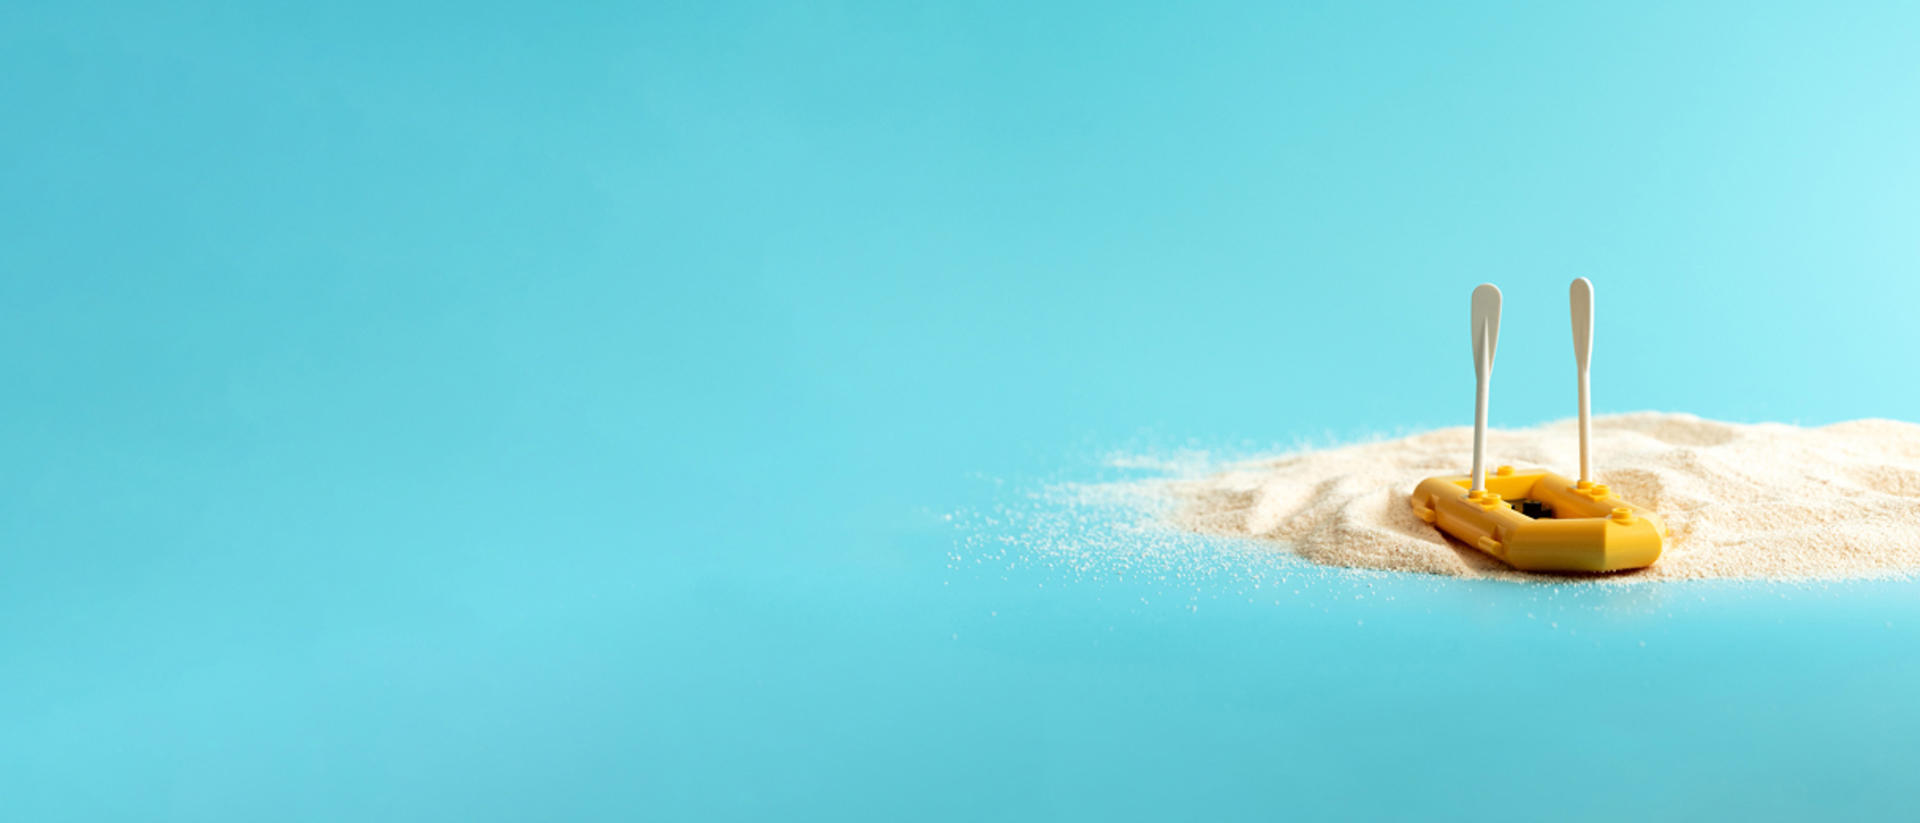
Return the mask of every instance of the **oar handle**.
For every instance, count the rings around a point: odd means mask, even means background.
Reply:
[[[1498,337],[1502,293],[1493,284],[1482,284],[1473,291],[1471,302],[1471,321],[1476,380],[1476,401],[1472,477],[1472,492],[1485,491],[1485,440],[1490,383]]]
[[[1580,468],[1579,480],[1583,485],[1592,483],[1590,452],[1591,432],[1590,387],[1590,362],[1593,321],[1593,286],[1586,278],[1575,278],[1570,287],[1570,306],[1578,385],[1578,409]]]

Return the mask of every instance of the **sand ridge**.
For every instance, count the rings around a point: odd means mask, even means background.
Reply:
[[[1822,579],[1902,576],[1920,570],[1920,425],[1874,418],[1812,428],[1781,424],[1737,424],[1679,414],[1646,412],[1594,418],[1594,479],[1611,485],[1622,497],[1661,513],[1672,534],[1661,560],[1649,569],[1601,578],[1625,581],[1717,578]],[[1465,474],[1471,453],[1472,429],[1460,426],[1394,439],[1250,460],[1196,475],[1159,481],[1172,504],[1166,519],[1179,530],[1258,540],[1321,565],[1470,577],[1542,578],[1518,571],[1446,537],[1412,513],[1407,496],[1421,479],[1439,474]],[[1566,420],[1531,428],[1488,432],[1489,466],[1542,467],[1571,476],[1578,468],[1576,423]]]

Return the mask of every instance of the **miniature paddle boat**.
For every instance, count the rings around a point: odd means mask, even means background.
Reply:
[[[1544,470],[1519,471],[1503,465],[1489,478],[1484,472],[1484,447],[1490,378],[1498,333],[1500,293],[1492,284],[1482,284],[1473,293],[1472,319],[1477,388],[1473,465],[1471,475],[1432,477],[1420,482],[1409,500],[1417,516],[1449,535],[1520,570],[1546,572],[1610,572],[1648,567],[1659,559],[1667,529],[1657,514],[1623,500],[1608,487],[1591,481],[1589,375],[1592,321],[1592,287],[1585,278],[1575,279],[1570,292],[1579,387],[1580,478],[1577,482]]]

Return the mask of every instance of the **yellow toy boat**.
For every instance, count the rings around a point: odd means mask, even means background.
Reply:
[[[1667,529],[1657,514],[1624,501],[1607,487],[1590,481],[1590,412],[1588,371],[1592,328],[1592,288],[1587,279],[1575,279],[1570,292],[1579,383],[1579,420],[1581,479],[1577,482],[1543,470],[1516,471],[1512,466],[1500,466],[1491,478],[1484,473],[1484,444],[1490,379],[1498,332],[1500,291],[1489,283],[1478,287],[1473,294],[1472,313],[1477,389],[1473,466],[1471,475],[1433,477],[1421,481],[1409,500],[1417,516],[1447,534],[1520,570],[1544,572],[1610,572],[1648,567],[1660,558]]]
[[[1471,492],[1471,476],[1432,477],[1422,481],[1412,495],[1412,507],[1422,520],[1519,570],[1553,572],[1607,572],[1643,568],[1660,558],[1666,526],[1656,514],[1624,501],[1603,484],[1576,482],[1544,470],[1519,471],[1504,465],[1485,481],[1484,491]]]

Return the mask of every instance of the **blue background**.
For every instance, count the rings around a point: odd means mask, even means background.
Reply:
[[[1508,294],[1492,421],[1521,426],[1572,413],[1565,282],[1586,275],[1598,288],[1597,410],[1673,409],[1731,421],[1920,418],[1912,310],[1920,291],[1920,9],[1908,4],[1049,4],[360,5],[293,11],[234,4],[108,5],[0,4],[0,814],[16,820],[635,820],[1903,817],[1919,799],[1920,584],[1687,584],[1600,590],[1348,575],[1286,566],[1309,593],[1243,604],[1244,574],[1162,584],[1020,564],[996,574],[958,574],[952,512],[982,512],[1046,481],[1102,477],[1096,457],[1114,448],[1237,448],[1467,422],[1472,402],[1465,311],[1471,286],[1492,280]]]

